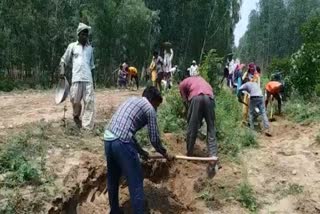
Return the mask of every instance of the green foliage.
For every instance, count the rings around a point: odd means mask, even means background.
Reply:
[[[199,72],[202,77],[213,86],[218,86],[220,83],[222,74],[221,71],[222,71],[221,67],[221,63],[223,58],[219,57],[216,51],[216,50],[213,49],[208,52],[208,53],[205,57],[205,58],[200,67]],[[215,90],[217,90],[220,88],[216,87]]]
[[[9,79],[2,79],[1,77],[0,82],[0,91],[9,92],[13,90],[15,87],[16,89],[16,86],[13,81],[7,80]]]
[[[242,205],[248,209],[253,212],[257,210],[258,206],[257,200],[255,196],[254,192],[252,188],[249,184],[245,182],[245,183],[240,184],[240,185],[238,188],[237,195],[237,199]]]
[[[228,90],[221,90],[219,94],[217,94],[216,99],[216,119],[217,133],[219,148],[219,152],[230,156],[235,157],[242,148],[248,147],[257,146],[256,136],[254,134],[250,129],[242,126],[241,123],[241,111],[242,113],[241,105],[237,101],[235,96]]]
[[[223,0],[214,1],[210,0],[173,1],[169,0],[158,1],[154,0],[115,0],[103,1],[99,0],[85,1],[71,0],[67,1],[59,0],[18,0],[14,1],[2,0],[0,6],[1,19],[0,24],[0,67],[5,72],[5,76],[15,80],[31,81],[33,87],[52,87],[57,79],[57,72],[60,59],[69,43],[77,40],[76,29],[80,21],[92,26],[91,42],[94,47],[96,66],[95,78],[98,85],[109,86],[114,83],[116,76],[114,71],[121,62],[125,61],[141,70],[142,67],[146,68],[150,64],[152,51],[157,48],[163,54],[161,44],[165,41],[172,42],[175,55],[173,64],[178,64],[182,67],[190,63],[192,59],[206,53],[214,47],[221,56],[231,51],[233,40],[233,34],[232,30],[239,19],[240,2],[236,0],[227,1]],[[9,86],[5,85],[5,90],[12,90]]]
[[[0,187],[4,186],[13,188],[29,184],[34,185],[38,185],[42,183],[42,176],[45,171],[43,168],[43,146],[41,143],[41,136],[39,136],[39,141],[33,143],[33,135],[30,133],[24,133],[18,135],[11,138],[1,147],[0,158],[0,174],[4,174],[4,180],[2,184],[0,181]]]
[[[290,79],[294,87],[298,92],[298,93],[306,98],[310,98],[312,96],[316,94],[316,88],[320,80],[320,45],[319,41],[312,38],[311,37],[316,34],[320,34],[320,16],[316,16],[308,21],[303,27],[302,30],[304,36],[305,42],[302,46],[292,57],[291,64],[292,62],[292,70],[290,75]]]
[[[301,97],[297,96],[291,99],[286,103],[285,107],[285,111],[287,115],[295,121],[298,122],[303,122],[308,123],[306,122],[320,121],[320,113],[319,106],[320,100],[317,98],[312,99],[308,101],[303,100]]]
[[[315,14],[320,5],[320,1],[316,0],[307,0],[303,1],[299,0],[259,0],[259,9],[251,12],[249,19],[249,23],[247,31],[240,41],[237,51],[237,55],[244,61],[248,62],[253,61],[262,66],[262,68],[267,67],[273,58],[283,58],[289,56],[299,49],[302,43],[303,37],[300,30],[301,26],[311,17]],[[315,32],[308,34],[308,38],[313,37],[315,42],[320,35]]]
[[[173,88],[166,94],[165,99],[165,101],[159,109],[158,116],[160,130],[165,133],[178,133],[182,132],[185,128],[186,127],[185,114],[184,110],[185,108],[183,103],[178,89],[177,88]]]

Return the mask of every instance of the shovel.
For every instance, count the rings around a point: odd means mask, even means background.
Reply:
[[[179,155],[174,155],[175,159],[185,160],[194,161],[214,161],[218,160],[218,157],[214,156],[210,157],[194,157]],[[148,159],[164,159],[166,158],[161,155],[153,155],[148,157],[150,158]]]

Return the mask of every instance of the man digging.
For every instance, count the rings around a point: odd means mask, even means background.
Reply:
[[[187,130],[187,155],[192,156],[199,128],[203,119],[205,119],[207,126],[207,142],[208,152],[210,157],[217,157],[217,143],[215,125],[215,110],[214,112],[215,105],[214,96],[212,88],[202,77],[198,76],[191,76],[182,81],[179,86],[180,93],[183,100],[188,107],[188,112],[187,121],[188,125]],[[213,160],[215,161],[211,161],[207,169],[209,177],[213,177],[216,173],[217,166],[217,160]]]
[[[172,160],[173,156],[169,155],[161,143],[157,122],[156,111],[158,107],[162,102],[162,97],[159,90],[153,86],[149,86],[144,91],[142,97],[134,97],[130,98],[121,105],[113,116],[105,131],[104,136],[105,153],[107,161],[107,183],[110,207],[111,209],[110,214],[118,214],[123,213],[119,207],[119,183],[121,175],[124,175],[128,183],[131,204],[134,214],[144,214],[144,202],[143,177],[142,168],[139,159],[138,154],[145,159],[149,157],[147,152],[140,147],[135,138],[135,133],[147,125],[150,141],[156,151],[168,160]]]
[[[88,39],[90,27],[82,23],[80,23],[77,30],[78,41],[71,43],[68,47],[61,59],[60,66],[60,74],[61,78],[64,78],[65,72],[65,67],[72,63],[72,83],[70,91],[71,102],[73,107],[73,118],[78,127],[81,128],[81,127],[87,130],[92,130],[94,126],[95,108],[95,100],[93,82],[92,74],[95,67],[94,63],[93,50],[92,46],[89,43]],[[82,120],[80,118],[81,115],[82,105],[81,103],[82,99],[84,104]]]

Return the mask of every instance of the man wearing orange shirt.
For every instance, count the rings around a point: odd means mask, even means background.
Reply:
[[[282,83],[281,83],[277,81],[270,81],[266,84],[265,88],[267,96],[266,97],[265,103],[266,109],[269,102],[272,98],[273,97],[277,100],[278,104],[278,113],[281,114],[281,101],[282,103],[281,92],[283,91],[283,87]]]
[[[132,82],[134,78],[136,83],[137,89],[138,91],[139,87],[139,84],[138,71],[135,67],[129,66],[131,67],[127,67],[126,70],[128,74],[128,79],[129,77],[128,81],[130,86],[132,85]]]

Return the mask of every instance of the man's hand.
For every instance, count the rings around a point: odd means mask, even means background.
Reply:
[[[168,153],[166,153],[163,155],[168,161],[172,162],[171,161],[175,160],[175,156]]]
[[[59,77],[60,79],[64,79],[65,75],[65,70],[64,65],[62,62],[60,65],[60,72]]]

